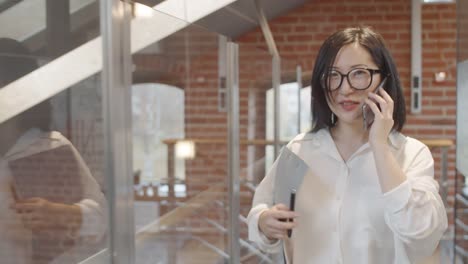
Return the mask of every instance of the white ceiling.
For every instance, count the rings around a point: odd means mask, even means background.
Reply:
[[[196,24],[206,28],[211,31],[231,37],[234,39],[239,36],[259,26],[255,7],[254,0],[239,0],[197,21]],[[286,13],[292,9],[298,7],[311,0],[264,0],[260,2],[263,9],[264,13],[268,20],[272,19]]]

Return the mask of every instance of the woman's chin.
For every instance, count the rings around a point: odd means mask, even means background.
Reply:
[[[338,119],[343,123],[349,125],[362,125],[363,120],[361,115],[357,116],[344,116]]]

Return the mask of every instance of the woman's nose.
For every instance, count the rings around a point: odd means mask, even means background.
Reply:
[[[348,78],[344,78],[343,82],[340,88],[339,89],[341,94],[348,94],[353,92],[354,90],[351,86],[348,80]]]

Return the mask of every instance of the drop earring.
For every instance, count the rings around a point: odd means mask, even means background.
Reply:
[[[335,122],[335,116],[333,112],[331,114],[331,124],[333,125]]]

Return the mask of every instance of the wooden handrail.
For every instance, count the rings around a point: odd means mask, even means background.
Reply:
[[[219,138],[206,139],[196,138],[188,138],[184,139],[166,139],[161,142],[168,145],[173,145],[180,141],[188,141],[192,142],[196,144],[227,144],[227,139]],[[453,141],[450,139],[418,139],[430,148],[435,147],[450,147],[454,145]],[[257,139],[241,139],[240,142],[241,145],[260,145],[258,146],[267,145],[274,145],[275,142],[273,140]],[[287,144],[289,141],[280,141],[280,144]]]
[[[421,139],[419,140],[430,148],[435,147],[450,147],[454,145],[453,141],[449,139]]]
[[[163,143],[168,145],[172,145],[178,143],[176,142],[185,141],[189,141],[198,144],[227,144],[227,139],[218,138],[208,139],[201,139],[188,138],[184,139],[168,139],[162,140]],[[254,139],[248,140],[246,139],[241,139],[240,142],[241,145],[274,145],[274,140]],[[280,141],[280,144],[286,144],[289,142],[287,141]]]

